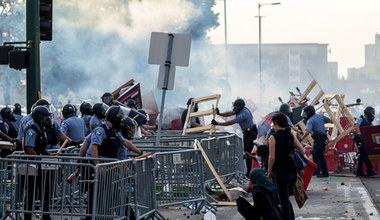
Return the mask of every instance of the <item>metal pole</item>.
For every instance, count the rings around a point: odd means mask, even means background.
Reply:
[[[156,141],[156,146],[159,146],[160,144],[161,134],[162,122],[164,111],[164,107],[166,92],[168,85],[169,75],[171,63],[172,48],[173,44],[174,36],[173,34],[168,34],[169,38],[168,42],[167,57],[165,63],[165,71],[164,84],[162,90],[162,94],[160,110],[160,114],[158,128],[157,136]]]
[[[260,9],[261,5],[259,3],[258,5],[258,10],[259,28],[259,36],[258,53],[258,58],[259,76],[259,97],[260,107],[262,104],[262,86],[263,88],[262,81],[261,64],[261,20]]]
[[[26,41],[29,48],[30,53],[29,58],[29,66],[26,73],[26,82],[27,104],[27,111],[30,112],[32,105],[39,99],[38,94],[41,90],[40,67],[40,20],[39,5],[39,1],[33,0],[26,0]]]
[[[226,0],[224,0],[224,19],[225,35],[225,73],[228,73],[228,51],[227,34],[227,21],[226,16],[227,18],[226,5]]]

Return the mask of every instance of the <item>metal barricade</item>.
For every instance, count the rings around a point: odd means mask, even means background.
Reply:
[[[22,217],[25,219],[29,219],[40,216],[57,218],[70,217],[91,217],[88,207],[89,201],[88,196],[94,180],[95,166],[88,161],[95,160],[90,158],[41,156],[23,155],[9,155],[9,158],[4,159],[0,159],[0,176],[5,178],[0,179],[0,196],[3,197],[0,202],[1,217],[5,218],[18,219]],[[113,161],[109,159],[96,159],[104,162]]]
[[[157,153],[153,156],[155,163],[154,171],[156,195],[156,202],[158,207],[168,206],[189,203],[190,202],[193,214],[198,214],[203,207],[214,211],[217,209],[206,199],[208,198],[204,188],[203,165],[200,150],[182,150],[184,151],[163,152]]]
[[[202,139],[200,142],[212,165],[219,175],[221,174],[218,171],[219,162],[218,155],[218,151],[217,139],[215,138],[210,138],[208,139]],[[215,180],[215,178],[213,174],[207,164],[208,163],[203,163],[204,177],[206,182],[209,182]]]

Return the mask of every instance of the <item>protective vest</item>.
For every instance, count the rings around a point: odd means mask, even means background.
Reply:
[[[55,128],[55,124],[52,125],[45,128],[45,129],[47,137],[47,143],[51,145],[57,145],[59,143],[59,139],[58,134]]]
[[[25,134],[29,129],[33,129],[36,132],[37,136],[35,143],[34,150],[37,154],[47,155],[48,154],[46,150],[47,148],[47,143],[48,145],[46,134],[47,133],[43,132],[34,125],[36,124],[30,124],[25,130]],[[26,153],[26,149],[25,147],[25,151]]]
[[[12,138],[17,138],[18,134],[18,132],[14,127],[12,123],[4,122],[7,123],[9,125],[8,136]]]
[[[360,116],[363,120],[360,126],[361,127],[370,126],[373,124],[367,120],[362,114],[361,116]]]
[[[103,128],[105,132],[107,137],[103,141],[101,145],[99,146],[98,151],[99,156],[101,156],[111,158],[117,158],[118,155],[118,151],[120,147],[120,140],[119,140],[117,132],[111,128],[106,128],[108,127],[104,124],[101,124],[103,125],[98,126]]]

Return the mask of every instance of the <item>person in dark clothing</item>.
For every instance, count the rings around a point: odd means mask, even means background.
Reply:
[[[291,151],[295,148],[301,153],[304,154],[304,150],[302,146],[296,137],[292,134],[285,115],[280,112],[276,112],[272,118],[273,125],[275,132],[269,139],[269,150],[268,173],[268,177],[270,180],[274,180],[277,186],[283,213],[283,219],[286,220],[290,219],[294,220],[294,213],[292,205],[289,199],[290,193],[296,181],[297,176],[297,172],[293,168],[292,161],[289,155]]]
[[[275,184],[270,181],[262,168],[254,168],[249,174],[252,185],[252,193],[254,205],[253,207],[248,201],[241,197],[236,200],[239,213],[247,220],[262,220],[260,219],[269,220],[281,220],[282,218],[280,203],[277,194]]]
[[[182,126],[183,128],[186,120],[186,118],[188,111],[188,107],[191,105],[193,98],[189,98],[187,102],[187,107],[182,113],[181,118],[182,124]],[[196,118],[191,118],[190,127],[192,128],[196,127],[200,127],[200,121],[198,117]],[[198,104],[196,103],[193,108],[193,112],[197,112],[198,110]]]
[[[364,112],[364,116],[362,115],[355,120],[354,129],[355,131],[354,136],[354,140],[358,146],[359,150],[359,155],[357,168],[356,172],[356,176],[364,176],[363,168],[363,164],[365,163],[367,170],[367,176],[371,176],[376,175],[378,173],[373,171],[373,167],[371,162],[369,159],[361,134],[360,127],[371,126],[372,126],[372,122],[374,119],[375,114],[375,110],[373,107],[369,106],[365,108]]]
[[[17,143],[17,139],[18,133],[13,124],[16,120],[16,119],[11,110],[9,107],[6,107],[2,109],[1,110],[0,116],[1,114],[0,123],[0,140],[3,140],[18,144]],[[1,157],[5,157],[10,154],[12,153],[12,151],[8,149],[6,149],[2,150],[0,147],[0,155]]]

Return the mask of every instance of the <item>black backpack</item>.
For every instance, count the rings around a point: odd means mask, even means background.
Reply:
[[[277,194],[277,188],[275,191],[271,192],[266,189],[262,187],[257,186],[252,189],[253,200],[255,205],[255,208],[259,211],[260,215],[260,217],[264,220],[281,220],[282,218],[282,211],[279,198]]]

